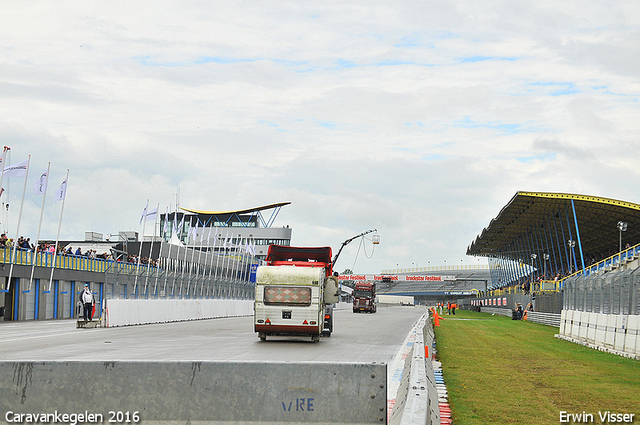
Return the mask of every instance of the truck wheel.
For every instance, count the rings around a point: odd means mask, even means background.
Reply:
[[[267,338],[266,333],[259,333],[259,335],[258,335],[260,340],[262,341],[266,341]]]
[[[319,335],[313,335],[312,338],[311,338],[314,343],[317,342],[319,342],[320,338]]]

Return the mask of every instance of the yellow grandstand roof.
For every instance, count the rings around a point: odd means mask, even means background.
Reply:
[[[281,202],[257,207],[240,210],[222,211],[210,211],[198,210],[181,207],[179,208],[185,211],[197,214],[212,215],[240,214],[250,213],[272,209],[280,207],[291,204],[291,202]]]
[[[620,221],[628,223],[627,231],[622,233],[623,245],[629,244],[634,245],[640,242],[640,204],[600,197],[565,193],[531,192],[519,191],[472,243],[468,248],[467,255],[510,258],[517,259],[528,253],[545,252],[554,249],[558,250],[566,244],[568,239],[579,240],[585,259],[599,259],[619,251],[620,233],[616,224]]]

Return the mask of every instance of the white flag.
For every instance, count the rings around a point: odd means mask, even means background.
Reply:
[[[198,227],[198,222],[196,222],[196,225],[190,229],[190,235],[189,235],[192,240],[193,238],[194,244],[196,241],[196,239]]]
[[[155,220],[157,216],[158,209],[156,206],[156,208],[146,213],[145,218],[146,221]]]
[[[181,235],[184,224],[184,216],[183,214],[181,221],[178,226],[177,228],[177,232],[175,232]]]
[[[67,180],[65,179],[58,190],[57,191],[54,198],[56,201],[60,201],[64,200],[66,196],[67,184]]]
[[[204,231],[206,227],[203,227],[200,237],[200,244],[202,244],[204,239]]]
[[[3,173],[4,178],[14,177],[23,177],[27,175],[28,160],[23,161],[23,162],[13,165],[4,168]]]
[[[33,185],[33,189],[35,194],[45,194],[46,192],[47,185],[48,179],[47,174],[45,171],[40,177]]]
[[[0,168],[5,165],[4,164],[5,160],[7,151],[11,149],[10,148],[6,146],[4,146],[4,149],[1,155],[0,156]]]
[[[140,219],[140,223],[138,224],[142,225],[143,221],[147,214],[148,204],[149,203],[148,200],[146,205],[147,206],[145,206]]]

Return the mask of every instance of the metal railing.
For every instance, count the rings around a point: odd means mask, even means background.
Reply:
[[[47,252],[35,252],[18,248],[6,247],[0,249],[0,263],[5,264],[11,264],[14,255],[13,263],[16,265],[44,267],[52,268],[55,254]],[[72,270],[98,272],[105,272],[113,260],[109,260],[65,254],[60,254],[55,256],[55,268]],[[140,267],[148,267],[141,263]],[[137,267],[134,263],[130,267]]]

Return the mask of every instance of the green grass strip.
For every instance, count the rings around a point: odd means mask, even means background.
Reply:
[[[521,424],[559,424],[561,410],[570,414],[592,413],[595,423],[608,423],[600,421],[599,412],[605,412],[634,414],[633,423],[640,423],[640,361],[602,352],[555,338],[558,328],[530,322],[513,320],[509,317],[458,310],[455,316],[446,316],[435,329],[438,358],[442,363],[445,382],[447,386],[454,425]]]

